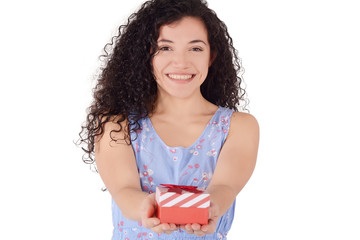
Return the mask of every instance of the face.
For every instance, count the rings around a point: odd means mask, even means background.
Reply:
[[[168,25],[163,25],[159,31],[159,37],[157,42],[158,46],[158,51],[153,58],[152,62],[153,66],[153,70],[158,86],[159,97],[166,97],[187,98],[201,96],[200,90],[200,86],[204,81],[208,73],[208,69],[210,65],[210,47],[207,36],[207,30],[204,24],[200,19],[192,17],[185,17],[180,20]]]

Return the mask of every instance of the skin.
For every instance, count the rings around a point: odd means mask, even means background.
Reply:
[[[231,206],[237,195],[245,185],[251,176],[255,166],[259,141],[259,127],[255,118],[251,114],[234,112],[232,117],[228,136],[219,155],[218,162],[212,179],[206,191],[211,195],[211,201],[209,212],[209,221],[208,225],[190,224],[178,226],[171,223],[160,224],[160,220],[155,217],[156,206],[155,201],[155,194],[149,194],[142,192],[133,149],[122,140],[125,132],[113,133],[113,137],[118,139],[117,143],[112,142],[109,135],[110,131],[119,128],[114,122],[106,122],[104,134],[96,139],[95,150],[96,163],[101,177],[107,188],[125,217],[132,220],[141,221],[143,226],[157,233],[164,233],[169,234],[180,228],[191,234],[202,236],[213,233],[216,229],[217,221],[227,210]],[[206,77],[214,54],[210,50],[210,45],[207,38],[207,30],[201,19],[190,17],[185,17],[178,21],[161,27],[158,41],[159,51],[153,58],[153,70],[158,86],[158,97],[155,107],[155,111],[151,114],[150,119],[157,133],[168,146],[179,146],[188,147],[196,140],[218,108],[201,96],[200,87]],[[186,78],[186,74],[191,77],[187,80],[178,78]],[[127,126],[124,121],[123,126]]]

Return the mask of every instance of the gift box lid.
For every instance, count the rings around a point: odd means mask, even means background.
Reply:
[[[173,207],[194,208],[208,208],[210,205],[210,195],[200,190],[196,187],[192,186],[170,185],[165,185],[164,183],[163,187],[156,187],[156,200],[157,204],[161,207]]]

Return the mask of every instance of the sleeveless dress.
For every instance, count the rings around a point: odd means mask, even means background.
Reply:
[[[132,145],[136,158],[142,190],[149,193],[155,192],[156,187],[162,184],[191,185],[206,189],[213,175],[219,154],[226,138],[229,130],[230,121],[233,111],[220,106],[209,122],[199,138],[190,146],[186,148],[182,147],[168,147],[157,134],[149,118],[139,120],[140,128],[137,132],[137,137],[135,140],[136,133],[132,133]],[[219,218],[215,233],[199,237],[193,234],[188,234],[184,231],[180,229],[172,234],[158,234],[142,226],[140,222],[129,220],[124,217],[114,201],[112,199],[113,235],[112,240],[134,240],[138,239],[147,240],[170,239],[188,240],[207,239],[225,239],[233,221],[235,206],[235,201],[225,214]]]

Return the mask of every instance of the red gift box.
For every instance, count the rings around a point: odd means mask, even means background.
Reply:
[[[161,184],[165,187],[157,187],[156,190],[157,216],[160,220],[161,223],[187,224],[192,223],[197,223],[203,225],[208,223],[209,213],[210,199],[210,195],[201,191],[196,188],[198,187],[191,186],[171,185]]]

